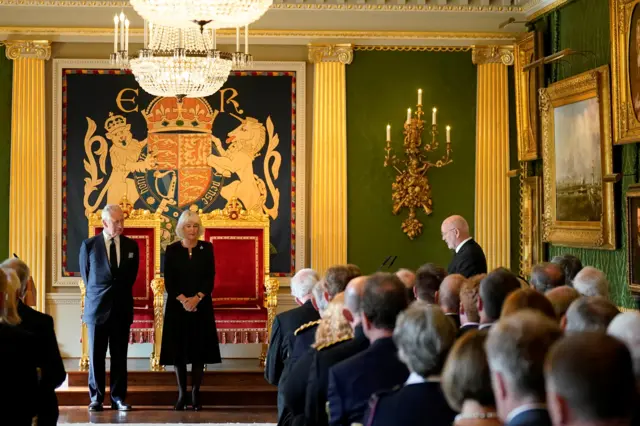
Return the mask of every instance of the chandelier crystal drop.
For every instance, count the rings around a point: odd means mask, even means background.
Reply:
[[[273,3],[273,0],[130,0],[131,5],[137,13],[146,20],[159,25],[184,28],[204,26],[215,28],[229,28],[242,27],[250,24],[261,18]]]

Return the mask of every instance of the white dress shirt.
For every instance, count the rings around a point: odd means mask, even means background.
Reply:
[[[473,238],[469,237],[463,241],[455,248],[455,252],[458,253],[459,251],[463,246],[466,243]]]
[[[422,383],[426,382],[426,379],[420,375],[414,372],[411,372],[408,378],[405,383],[405,385],[419,384]]]
[[[111,261],[110,256],[110,250],[111,240],[112,238],[107,232],[103,231],[103,235],[105,239],[105,243],[107,255],[110,264]],[[120,240],[119,235],[112,239],[114,240],[116,247],[117,260],[117,264],[119,267],[121,257],[120,244]]]

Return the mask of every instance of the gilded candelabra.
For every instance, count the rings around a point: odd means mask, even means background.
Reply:
[[[438,134],[436,120],[437,108],[432,109],[431,142],[423,144],[422,137],[425,123],[422,119],[424,113],[422,109],[422,91],[419,89],[417,108],[412,117],[411,109],[408,109],[403,131],[404,137],[403,147],[405,159],[398,159],[392,151],[390,132],[390,125],[387,126],[384,167],[392,166],[396,171],[395,181],[392,185],[393,214],[397,215],[403,208],[409,209],[409,216],[401,223],[402,230],[412,240],[421,234],[423,226],[416,214],[416,209],[422,209],[428,215],[432,213],[432,206],[431,189],[427,175],[428,170],[433,167],[439,168],[452,163],[451,154],[452,154],[450,134],[451,126],[446,126],[446,150],[443,157],[434,162],[428,161],[428,154],[439,149]]]

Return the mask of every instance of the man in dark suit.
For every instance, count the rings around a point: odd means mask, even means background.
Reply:
[[[26,295],[31,276],[28,266],[19,259],[9,259],[2,263],[1,267],[13,270],[16,274],[20,282],[20,288],[17,294],[17,310],[22,322],[17,326],[34,335],[36,347],[35,351],[37,366],[41,372],[40,383],[37,400],[37,408],[38,426],[56,425],[59,413],[57,397],[55,391],[64,381],[66,377],[66,373],[59,349],[54,328],[54,322],[51,316],[37,311],[26,305],[23,301]]]
[[[416,281],[413,290],[415,298],[422,301],[432,304],[438,303],[436,297],[442,282],[448,273],[441,267],[432,263],[428,263],[419,267],[416,273]]]
[[[328,399],[329,425],[348,425],[361,422],[370,397],[374,393],[404,383],[409,375],[408,368],[397,358],[397,349],[392,337],[397,316],[408,306],[408,299],[404,285],[395,274],[378,273],[368,278],[362,298],[362,320],[364,333],[370,342],[369,348],[348,359],[337,364],[329,370]]]
[[[532,266],[530,285],[542,294],[543,294],[552,289],[564,285],[566,280],[563,268],[559,264],[545,262]]]
[[[459,311],[460,327],[458,331],[457,337],[461,336],[468,331],[477,329],[479,327],[480,319],[478,308],[478,304],[480,279],[467,279],[462,284],[460,291],[460,300]]]
[[[485,345],[498,416],[506,426],[552,426],[545,404],[546,400],[544,370],[544,364],[547,353],[554,343],[562,337],[562,331],[557,322],[536,311],[523,310],[503,318],[489,330],[487,340]]]
[[[521,288],[518,278],[510,271],[504,268],[497,268],[483,278],[480,283],[478,301],[477,305],[480,319],[480,324],[479,329],[483,329],[491,327],[500,317],[504,302],[510,293]]]
[[[459,274],[447,275],[443,281],[437,294],[437,301],[441,309],[452,321],[456,327],[456,331],[461,327],[459,311],[460,303],[460,292],[462,285],[465,281],[465,277]]]
[[[133,302],[132,289],[136,279],[139,265],[139,250],[136,242],[122,234],[124,227],[124,214],[118,205],[107,205],[102,212],[103,232],[82,242],[80,250],[80,262],[81,274],[86,286],[86,291],[83,321],[87,324],[90,356],[89,388],[91,401],[89,411],[102,411],[105,392],[105,359],[108,346],[111,354],[110,383],[111,408],[123,411],[131,410],[131,406],[125,403],[127,391],[127,354],[130,330],[133,319]]]
[[[468,223],[462,216],[454,215],[444,220],[441,226],[442,239],[446,242],[448,248],[455,251],[454,256],[449,265],[448,272],[450,274],[458,273],[468,278],[478,274],[487,273],[487,264],[485,255],[481,247],[470,236]]]

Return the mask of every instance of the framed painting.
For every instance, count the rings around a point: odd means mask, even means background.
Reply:
[[[541,235],[541,223],[540,218],[542,215],[542,176],[532,176],[523,179],[523,190],[521,200],[521,255],[520,272],[522,276],[529,276],[533,266],[543,261],[543,249]]]
[[[540,91],[540,105],[542,128],[544,214],[543,221],[543,240],[558,245],[595,248],[612,250],[616,247],[614,211],[614,189],[611,127],[609,66],[604,66],[558,82]]]
[[[538,91],[543,85],[544,67],[535,67],[527,71],[523,71],[523,67],[542,57],[542,32],[530,32],[517,41],[515,51],[515,60],[514,64],[515,82],[516,110],[518,137],[518,161],[531,161],[539,158],[539,130],[538,107]]]
[[[640,295],[640,185],[636,184],[629,187],[626,193],[626,213],[628,264],[628,281],[630,290],[636,295]]]
[[[610,0],[610,12],[612,75],[613,135],[615,144],[631,143],[640,141],[640,0]]]

